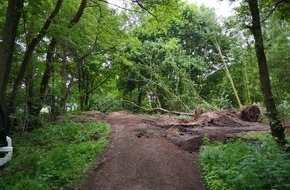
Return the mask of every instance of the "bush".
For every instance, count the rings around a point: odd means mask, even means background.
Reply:
[[[250,190],[255,189],[259,190],[262,189],[281,190],[290,189],[290,161],[289,157],[290,155],[279,148],[271,137],[265,136],[261,140],[254,143],[247,143],[240,140],[232,140],[226,144],[216,143],[202,146],[200,155],[201,165],[205,181],[209,189],[214,190],[219,190],[223,189],[228,190]]]
[[[1,190],[20,190],[27,189],[31,190],[36,189],[60,189],[64,187],[71,186],[79,184],[87,173],[90,167],[95,163],[97,158],[101,153],[104,148],[108,146],[109,126],[102,123],[90,123],[82,124],[71,121],[59,121],[55,123],[47,125],[44,127],[33,131],[24,135],[23,137],[14,135],[14,154],[13,158],[5,168],[0,171],[0,184]],[[93,139],[97,134],[98,140]]]

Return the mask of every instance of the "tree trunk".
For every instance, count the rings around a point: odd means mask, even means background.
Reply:
[[[50,79],[52,74],[53,68],[54,53],[56,44],[56,39],[54,38],[53,37],[50,43],[49,43],[47,52],[46,61],[46,66],[41,83],[41,84],[38,96],[37,97],[37,101],[34,101],[30,102],[31,106],[30,107],[28,103],[28,110],[30,110],[29,114],[30,114],[33,120],[35,120],[35,122],[29,122],[29,124],[28,128],[34,129],[33,128],[41,127],[42,125],[40,118],[39,119],[40,112],[47,98],[47,91]],[[30,100],[36,99],[31,97]]]
[[[251,31],[254,37],[255,41],[255,49],[258,62],[260,79],[261,86],[265,104],[267,112],[270,122],[272,136],[274,137],[278,144],[282,145],[282,146],[286,144],[287,142],[285,139],[284,129],[281,122],[278,117],[278,112],[276,108],[272,92],[267,64],[266,56],[265,56],[263,40],[262,31],[260,21],[259,9],[257,0],[247,0],[250,10],[252,18],[252,26],[248,26],[248,27]]]
[[[137,101],[137,105],[141,107],[142,105],[142,99],[143,95],[142,90],[142,82],[138,82],[138,91],[137,95],[138,93]]]
[[[54,52],[55,52],[56,44],[56,39],[54,38],[53,37],[48,47],[48,50],[46,58],[46,69],[45,69],[41,83],[39,94],[40,99],[42,104],[46,101],[47,91],[49,83],[49,81],[51,77],[53,70]]]
[[[83,60],[81,60],[81,62],[79,64],[78,71],[79,69],[78,80],[79,91],[80,97],[79,95],[80,101],[80,109],[83,111],[87,109],[87,96],[89,87],[88,86],[88,82],[87,78],[88,78],[87,74],[87,70],[83,64]]]
[[[61,72],[62,82],[61,89],[61,93],[60,108],[62,113],[64,113],[66,112],[66,108],[67,98],[66,99],[67,91],[67,85],[68,81],[67,70],[67,48],[65,45],[63,48],[63,54],[62,63]]]
[[[36,128],[38,128],[42,126],[42,122],[41,121],[36,113],[39,107],[37,106],[40,104],[40,100],[38,96],[35,96],[34,86],[35,84],[33,78],[33,68],[34,67],[30,66],[29,67],[26,77],[27,98],[27,107],[26,111],[27,111],[25,118],[25,124],[23,128],[23,131],[30,131]]]
[[[61,89],[61,94],[60,105],[61,113],[66,113],[67,100],[70,92],[70,90],[73,84],[73,78],[75,78],[71,75],[69,79],[68,68],[68,59],[67,61],[68,55],[68,50],[66,46],[65,47],[64,45],[63,50],[62,66],[61,71],[62,82]]]
[[[85,7],[86,9],[87,4],[87,0],[82,0],[82,1],[78,9],[78,10],[74,16],[70,21],[68,28],[72,28],[75,24],[79,22],[80,19],[84,12]]]
[[[4,25],[2,39],[2,43],[0,40],[0,103],[2,103],[4,110],[6,109],[5,100],[6,90],[8,82],[10,70],[11,70],[12,60],[15,43],[15,39],[17,34],[17,30],[24,2],[24,0],[9,0],[8,2],[8,6],[6,16],[6,20]]]
[[[83,70],[85,70],[85,85],[84,89],[85,87],[84,94],[85,92],[84,97],[85,95],[84,106],[85,110],[88,110],[89,106],[90,93],[90,88],[91,84],[90,81],[89,72],[87,68]]]

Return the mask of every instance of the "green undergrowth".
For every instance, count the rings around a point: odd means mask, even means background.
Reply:
[[[261,133],[252,133],[245,135],[245,138],[254,139],[248,142],[243,141],[239,139],[231,139],[228,143],[224,144],[220,142],[216,142],[212,144],[207,143],[201,147],[200,158],[201,166],[205,182],[206,182],[208,189],[213,190],[283,190],[290,189],[290,154],[280,149],[269,134]]]
[[[37,190],[60,189],[82,183],[92,165],[97,162],[97,158],[108,145],[110,129],[108,125],[103,123],[78,123],[68,120],[62,120],[33,131],[26,134],[21,137],[16,135],[13,136],[13,140],[14,154],[12,159],[0,172],[0,190]]]

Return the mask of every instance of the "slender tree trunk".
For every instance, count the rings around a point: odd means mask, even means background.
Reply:
[[[24,130],[22,131],[32,130],[36,128],[38,128],[42,126],[42,122],[41,121],[36,113],[37,112],[39,108],[38,105],[40,104],[40,100],[38,96],[35,96],[35,92],[34,90],[35,84],[33,76],[33,68],[34,67],[30,66],[29,67],[26,77],[27,98],[27,107],[26,111],[27,111],[25,120]]]
[[[84,94],[83,89],[84,89],[83,78],[83,74],[82,67],[77,68],[79,69],[78,82],[79,98],[80,104],[80,108],[83,112],[85,104],[84,98]]]
[[[142,105],[142,99],[143,95],[142,90],[142,83],[140,82],[138,82],[138,96],[137,105],[141,107]]]
[[[90,90],[91,86],[92,86],[90,82],[90,78],[88,69],[86,67],[85,72],[85,99],[84,103],[85,107],[83,107],[87,110],[89,107],[89,105],[90,93],[91,95]]]
[[[257,0],[247,0],[250,10],[252,18],[252,26],[248,26],[248,27],[251,31],[254,37],[255,41],[255,49],[258,62],[260,79],[264,101],[266,107],[270,122],[272,136],[274,137],[278,144],[283,145],[284,145],[288,142],[285,139],[284,129],[281,122],[278,117],[278,112],[276,108],[273,96],[271,89],[270,79],[267,64],[266,56],[265,56],[263,40],[262,31],[260,21],[259,9]]]
[[[48,47],[48,50],[46,58],[46,69],[45,69],[41,83],[39,94],[40,99],[42,104],[46,101],[47,91],[49,83],[49,81],[51,77],[53,70],[54,52],[55,52],[56,44],[56,39],[54,38],[53,37]]]
[[[61,113],[65,113],[66,111],[67,101],[70,91],[71,88],[73,84],[73,76],[70,77],[72,78],[69,78],[68,73],[68,59],[67,61],[68,55],[68,50],[66,46],[64,46],[63,51],[62,65],[61,74],[62,78],[61,93],[60,105]]]
[[[3,30],[2,41],[0,41],[0,102],[3,106],[4,107],[6,107],[5,100],[6,91],[10,72],[12,64],[12,60],[14,49],[15,43],[15,39],[17,34],[17,30],[21,16],[22,8],[23,8],[24,0],[9,0],[8,2],[8,6],[6,15],[6,19]]]
[[[229,70],[223,57],[221,49],[217,41],[214,42],[218,51],[220,57],[223,63],[226,74],[229,80],[235,96],[240,109],[241,111],[242,109],[242,104],[239,97],[238,92],[236,89],[235,85]]]
[[[80,71],[79,72],[78,80],[79,84],[80,101],[80,104],[81,110],[85,110],[87,105],[87,92],[88,87],[87,84],[88,86],[87,77],[87,71],[85,67],[83,66],[85,65],[79,64],[80,65],[79,68]]]
[[[61,72],[62,82],[61,89],[61,93],[60,108],[62,113],[65,113],[66,111],[66,104],[67,98],[66,100],[67,88],[68,79],[67,70],[67,48],[65,45],[63,48],[63,54],[62,63]]]
[[[30,112],[29,112],[32,118],[32,120],[35,120],[35,122],[30,122],[28,127],[30,128],[34,128],[41,127],[42,125],[40,117],[39,119],[41,108],[42,110],[43,105],[47,98],[47,91],[50,79],[52,74],[53,68],[54,53],[56,44],[56,39],[54,38],[53,37],[50,43],[49,43],[47,52],[46,61],[46,66],[41,83],[38,95],[35,98],[31,97],[30,100],[37,99],[37,101],[32,101],[30,102],[31,106],[28,105]]]

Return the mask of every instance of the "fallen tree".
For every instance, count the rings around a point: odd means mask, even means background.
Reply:
[[[128,100],[123,100],[123,102],[129,103],[136,107],[141,109],[146,112],[150,113],[159,111],[159,112],[171,114],[179,115],[194,116],[196,114],[192,113],[184,112],[174,111],[168,110],[160,107],[152,108],[146,108],[138,105],[133,102],[127,101]]]

